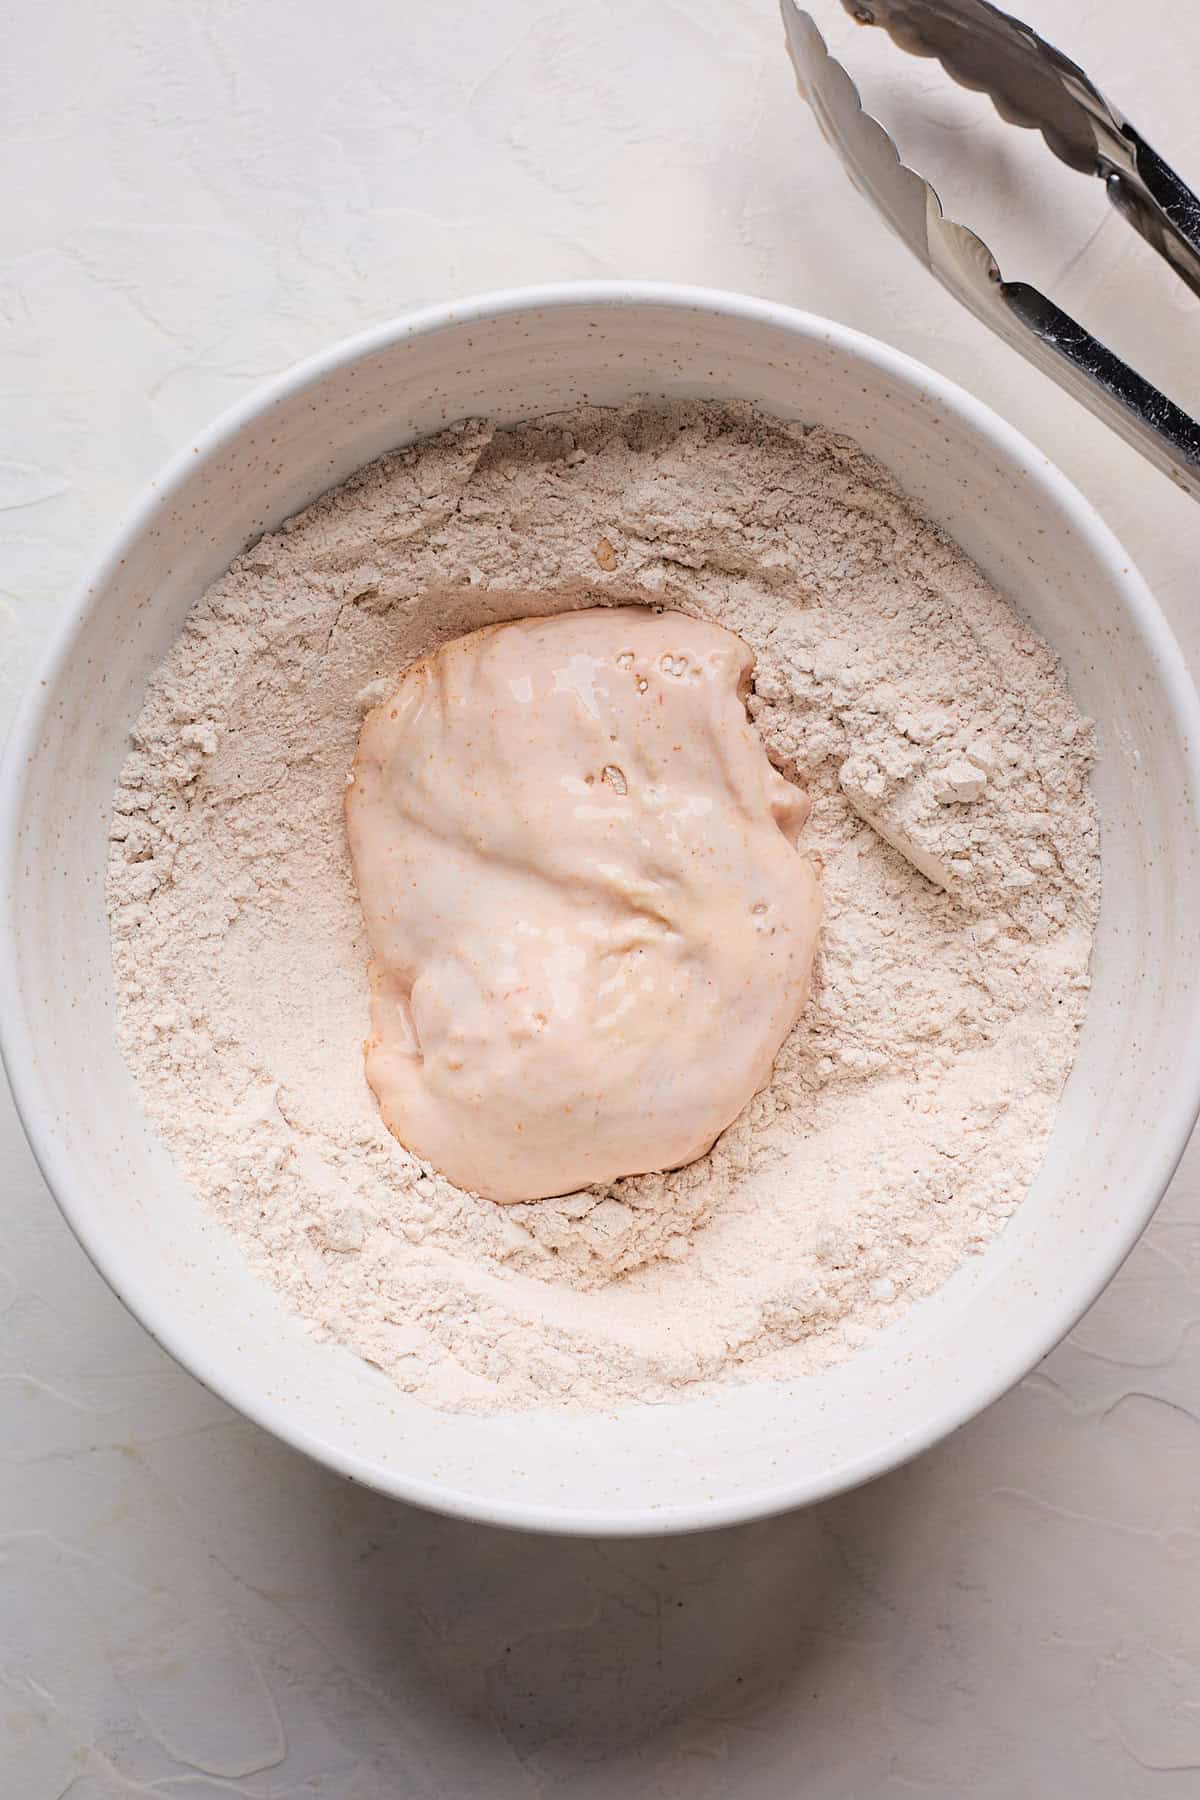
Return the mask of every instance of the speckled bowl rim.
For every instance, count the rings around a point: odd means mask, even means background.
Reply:
[[[511,312],[567,306],[618,309],[626,305],[692,308],[821,340],[872,366],[898,383],[933,397],[1050,498],[1105,565],[1125,599],[1129,623],[1148,649],[1184,745],[1194,793],[1200,794],[1200,699],[1171,628],[1126,552],[1089,502],[1047,457],[985,404],[929,367],[876,339],[814,314],[735,292],[659,282],[597,281],[512,288],[422,308],[343,340],[294,366],[229,409],[174,457],[142,493],[110,545],[76,589],[16,712],[0,770],[0,994],[0,1053],[31,1150],[59,1208],[93,1264],[129,1311],[175,1360],[242,1415],[339,1474],[393,1496],[446,1514],[510,1528],[578,1535],[652,1535],[728,1526],[832,1497],[903,1464],[975,1416],[1019,1381],[1071,1330],[1121,1267],[1165,1193],[1200,1113],[1200,1061],[1162,1098],[1157,1154],[1146,1164],[1139,1192],[1128,1194],[1120,1224],[1108,1230],[1104,1257],[1089,1261],[1037,1336],[1024,1338],[906,1437],[837,1469],[812,1472],[735,1498],[656,1508],[589,1511],[481,1499],[471,1492],[404,1475],[306,1430],[206,1341],[203,1334],[179,1326],[169,1307],[143,1284],[130,1279],[92,1221],[86,1186],[57,1140],[52,1111],[36,1070],[32,1028],[19,1000],[15,865],[28,759],[52,718],[57,685],[93,603],[160,507],[275,402],[386,347],[455,325],[480,323]]]

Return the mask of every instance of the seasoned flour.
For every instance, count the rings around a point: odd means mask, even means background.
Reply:
[[[1040,1161],[1083,1017],[1098,890],[1098,830],[1086,780],[1093,746],[1055,662],[961,552],[914,512],[884,473],[847,442],[733,407],[683,402],[674,406],[575,411],[511,430],[471,421],[370,466],[246,552],[200,601],[150,689],[115,796],[108,892],[122,1042],[149,1114],[206,1202],[314,1330],[343,1342],[433,1404],[482,1410],[662,1399],[721,1380],[797,1374],[841,1357],[990,1240],[1019,1203]],[[813,794],[805,842],[824,862],[825,915],[813,999],[779,1055],[772,1080],[699,1164],[557,1199],[504,1208],[459,1191],[408,1154],[384,1129],[363,1076],[367,948],[346,852],[341,800],[361,718],[411,660],[440,642],[497,619],[605,603],[659,605],[715,619],[743,636],[759,657],[751,709],[771,757]]]

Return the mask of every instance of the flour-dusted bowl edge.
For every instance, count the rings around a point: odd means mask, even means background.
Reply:
[[[499,1524],[552,1531],[646,1533],[721,1525],[823,1498],[893,1467],[962,1423],[1022,1376],[1072,1325],[1120,1266],[1165,1190],[1200,1107],[1200,1068],[1189,1054],[1200,1018],[1200,954],[1186,904],[1200,874],[1200,705],[1170,630],[1128,558],[1085,500],[1037,450],[972,397],[898,352],[823,319],[736,295],[656,284],[595,283],[518,290],[426,310],[352,339],[310,360],[227,413],[153,483],[75,600],[16,719],[0,780],[0,854],[3,858],[0,1045],[26,1132],[51,1189],[85,1249],[133,1314],[195,1375],[250,1418],[340,1472],[410,1501]],[[382,451],[473,411],[517,419],[583,398],[604,402],[652,392],[740,398],[847,433],[888,464],[917,503],[952,534],[1061,654],[1077,699],[1097,718],[1105,885],[1091,1011],[1045,1166],[1025,1206],[989,1251],[847,1365],[793,1382],[731,1387],[710,1398],[607,1415],[480,1418],[430,1413],[345,1352],[313,1341],[249,1269],[185,1184],[144,1120],[115,1044],[103,875],[111,790],[147,681],[195,599],[247,541]]]

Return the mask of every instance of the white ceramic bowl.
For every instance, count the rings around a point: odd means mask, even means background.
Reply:
[[[154,484],[78,597],[18,720],[8,750],[1,813],[3,1052],[27,1133],[58,1203],[101,1272],[152,1334],[207,1385],[260,1424],[343,1473],[403,1498],[494,1522],[570,1532],[649,1532],[716,1525],[815,1500],[878,1474],[935,1441],[1006,1390],[1055,1343],[1107,1283],[1147,1222],[1183,1150],[1200,1098],[1200,937],[1195,924],[1200,881],[1200,709],[1174,640],[1129,559],[1083,499],[1035,449],[965,393],[896,352],[819,318],[728,294],[654,286],[606,284],[520,291],[425,311],[353,340],[305,364],[220,420]],[[1099,721],[1104,897],[1088,1020],[1043,1171],[1021,1211],[989,1251],[843,1367],[789,1383],[730,1387],[714,1398],[589,1416],[460,1417],[429,1411],[348,1353],[312,1342],[208,1215],[147,1125],[116,1045],[103,881],[111,790],[147,681],[200,593],[248,541],[378,454],[472,412],[514,419],[578,401],[617,402],[641,393],[736,397],[847,433],[884,462],[1060,652],[1078,702]]]

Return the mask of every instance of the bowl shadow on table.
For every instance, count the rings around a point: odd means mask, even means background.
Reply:
[[[334,1563],[322,1586],[338,1594],[339,1636],[352,1640],[407,1711],[415,1710],[447,1735],[477,1732],[538,1753],[540,1763],[599,1761],[658,1739],[718,1756],[741,1727],[802,1696],[835,1692],[849,1727],[857,1709],[872,1704],[872,1674],[887,1627],[891,1564],[908,1560],[940,1456],[935,1453],[851,1495],[777,1518],[711,1532],[665,1538],[603,1539],[534,1536],[442,1518],[345,1486],[335,1501],[337,1524],[322,1540]]]

